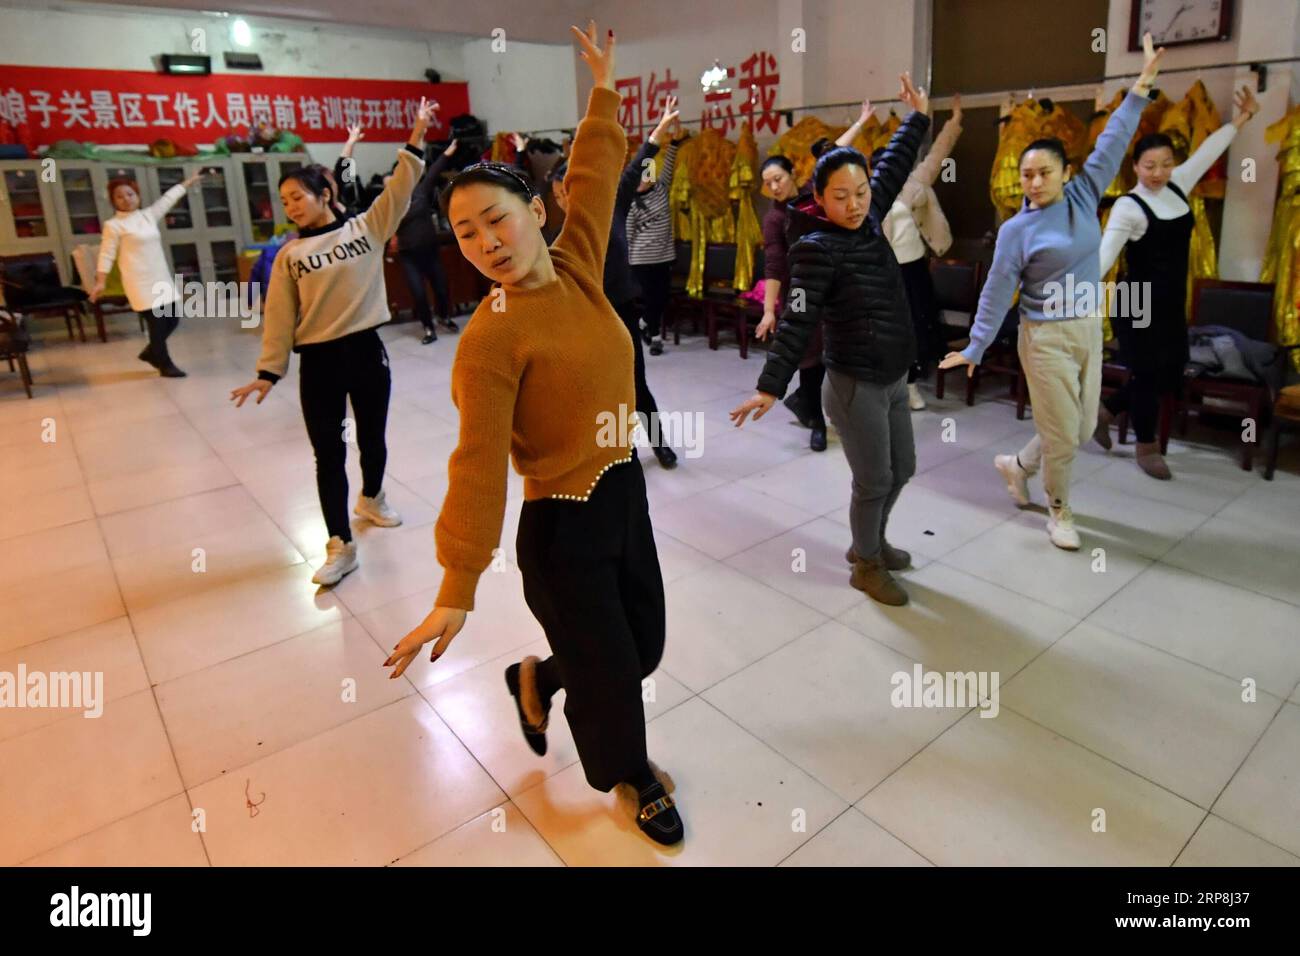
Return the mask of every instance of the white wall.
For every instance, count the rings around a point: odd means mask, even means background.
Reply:
[[[464,79],[468,81],[472,109],[475,115],[488,120],[491,132],[575,127],[580,115],[577,90],[577,71],[589,72],[571,45],[557,46],[514,41],[507,37],[504,52],[495,52],[489,39],[474,39],[462,43]]]
[[[254,41],[247,51],[261,56],[265,75],[421,80],[425,69],[436,68],[446,81],[468,81],[471,111],[487,122],[491,131],[519,128],[538,115],[555,120],[556,125],[575,125],[574,57],[570,46],[507,41],[506,54],[486,54],[486,41],[451,35],[271,19],[249,14]],[[0,4],[0,64],[151,71],[156,68],[152,58],[161,53],[190,53],[192,30],[203,28],[214,72],[227,73],[221,53],[240,50],[229,37],[230,21],[194,11],[168,11],[80,3],[67,10],[34,10]],[[395,145],[361,143],[354,152],[362,179],[391,167]],[[308,149],[315,160],[332,165],[343,143],[309,143]]]

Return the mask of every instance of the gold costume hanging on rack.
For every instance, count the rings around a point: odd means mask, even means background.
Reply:
[[[710,128],[693,137],[679,148],[674,176],[669,195],[671,207],[679,214],[674,216],[677,237],[692,243],[691,266],[686,285],[686,292],[693,297],[702,297],[706,247],[710,243],[733,243],[736,239],[736,224],[731,205],[730,178],[738,147]]]
[[[1267,248],[1260,274],[1260,282],[1274,282],[1274,317],[1277,339],[1280,344],[1300,343],[1300,315],[1297,300],[1300,295],[1300,164],[1300,105],[1266,129],[1266,142],[1280,144],[1278,155],[1280,186]],[[1291,355],[1293,368],[1300,371],[1300,350]]]
[[[514,165],[516,158],[516,152],[510,133],[500,132],[493,137],[490,154],[490,161]]]
[[[748,123],[742,127],[729,180],[729,196],[736,209],[736,237],[737,251],[733,287],[740,292],[748,291],[753,283],[755,250],[763,241],[762,230],[754,205],[754,196],[759,184],[757,172],[757,145]]]
[[[825,138],[833,140],[844,132],[848,127],[832,128],[815,116],[806,116],[780,136],[768,152],[769,156],[779,155],[788,158],[794,167],[794,179],[797,185],[801,187],[810,179],[815,165],[815,160],[811,153],[811,147],[818,139]]]
[[[1193,216],[1194,225],[1190,240],[1187,282],[1185,297],[1185,317],[1189,316],[1193,284],[1196,278],[1217,278],[1217,249],[1206,211],[1205,198],[1223,199],[1226,184],[1221,172],[1222,164],[1217,162],[1188,195],[1188,204]],[[1198,79],[1178,104],[1171,104],[1161,117],[1157,131],[1169,136],[1174,145],[1175,156],[1186,160],[1221,124],[1219,115],[1202,82]]]
[[[1073,165],[1079,162],[1087,141],[1087,127],[1071,112],[1055,102],[1050,111],[1044,109],[1039,100],[1026,99],[1014,107],[1001,126],[998,145],[990,175],[990,196],[1000,224],[1019,211],[1023,203],[1023,191],[1020,184],[1019,161],[1021,152],[1035,139],[1054,137],[1062,140],[1069,160]]]

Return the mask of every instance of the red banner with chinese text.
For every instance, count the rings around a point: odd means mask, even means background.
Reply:
[[[104,144],[141,145],[162,138],[203,146],[231,133],[242,135],[260,122],[297,133],[306,142],[338,142],[347,139],[347,125],[362,125],[368,142],[400,142],[408,137],[421,96],[439,101],[438,125],[429,131],[430,140],[446,137],[450,118],[469,112],[468,83],[458,83],[252,75],[225,73],[200,76],[132,71],[33,67],[0,65],[0,118],[16,126],[26,122],[38,146],[66,140]]]

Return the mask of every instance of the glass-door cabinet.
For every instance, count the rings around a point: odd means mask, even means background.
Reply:
[[[61,280],[67,282],[69,278],[63,258],[56,204],[57,176],[46,170],[39,160],[4,161],[0,169],[0,255],[47,253],[54,255],[60,271]]]
[[[236,242],[238,230],[234,224],[233,203],[229,181],[230,164],[224,159],[158,165],[149,170],[152,192],[157,198],[202,170],[203,180],[189,188],[184,196],[158,222],[164,246],[175,273],[185,281],[208,282],[225,280],[218,277],[213,247],[219,245],[224,248]]]
[[[302,154],[249,153],[232,155],[236,190],[244,227],[243,240],[245,245],[266,242],[276,235],[292,228],[279,201],[279,181],[281,176],[308,163],[309,159]]]
[[[141,205],[147,205],[150,200],[149,186],[143,174],[144,167],[105,164],[93,161],[57,160],[54,191],[58,229],[63,239],[67,264],[71,263],[78,247],[85,245],[97,247],[100,241],[103,224],[113,218],[115,211],[108,194],[108,184],[115,179],[129,179],[137,183]],[[77,272],[70,267],[70,276],[79,281]]]

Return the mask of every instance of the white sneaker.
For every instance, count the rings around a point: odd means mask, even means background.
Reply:
[[[337,584],[346,574],[359,567],[355,542],[343,542],[339,536],[333,536],[327,542],[327,561],[318,569],[312,579],[313,583],[327,586]]]
[[[360,494],[353,512],[380,527],[395,527],[402,524],[402,518],[386,502],[385,493],[382,489],[373,499]]]
[[[923,410],[927,407],[926,401],[915,382],[907,384],[908,394],[908,400],[909,408],[914,411]]]
[[[994,462],[995,466],[1006,482],[1007,491],[1018,506],[1025,507],[1030,503],[1028,484],[1028,474],[1020,465],[1015,455],[996,455]]]
[[[1055,546],[1067,550],[1078,550],[1081,544],[1079,535],[1075,527],[1071,509],[1068,505],[1058,508],[1050,507],[1047,525],[1047,530],[1051,541]]]

